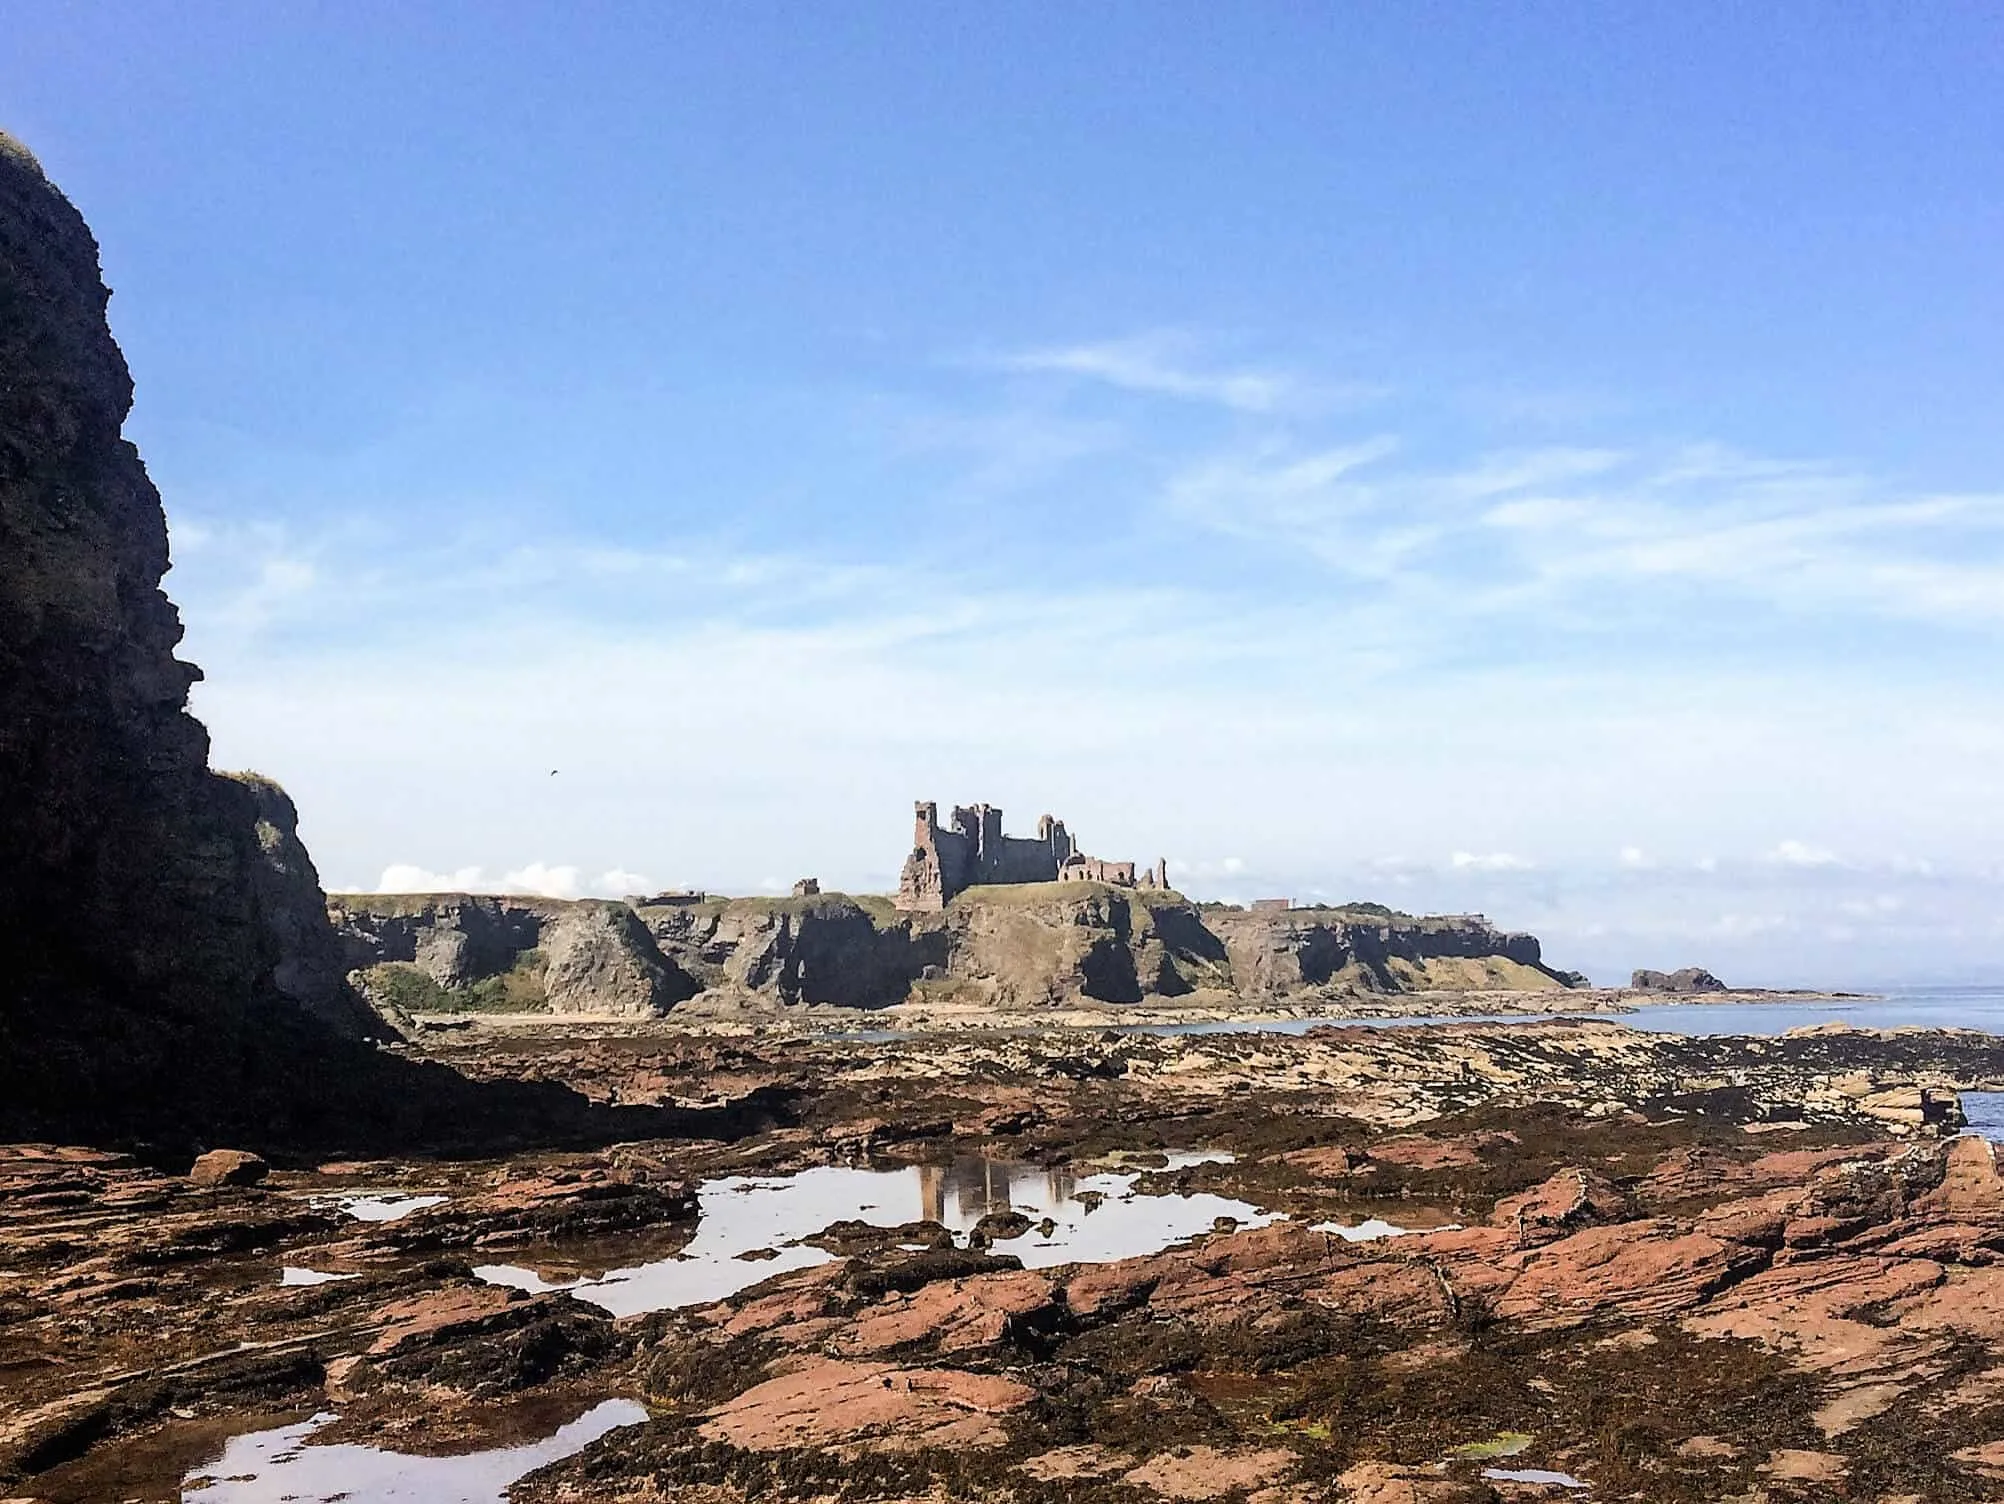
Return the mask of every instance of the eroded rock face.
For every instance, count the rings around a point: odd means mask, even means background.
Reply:
[[[159,583],[169,563],[164,511],[134,447],[120,435],[133,385],[109,330],[95,241],[81,217],[18,144],[0,137],[0,979],[0,1133],[12,1135],[116,1114],[145,1117],[195,1083],[225,1094],[245,1062],[239,1045],[299,1003],[326,1021],[360,1031],[363,1019],[324,988],[311,925],[299,923],[293,900],[313,876],[289,830],[268,850],[257,829],[274,804],[265,792],[211,773],[205,729],[186,711],[187,690],[200,672],[174,656],[183,628]]]
[[[1562,989],[1581,979],[1543,966],[1536,937],[1499,932],[1477,916],[1421,919],[1372,911],[1298,910],[1275,914],[1198,907],[1171,891],[1071,882],[967,887],[937,912],[902,912],[883,899],[816,892],[775,899],[666,895],[658,901],[638,900],[637,913],[652,944],[622,944],[630,955],[657,952],[677,1001],[702,990],[695,1011],[707,1014],[799,1004],[878,1009],[914,1000],[1002,1008],[1043,1008],[1081,1001],[1120,1004],[1209,993],[1308,1003],[1354,993]],[[558,900],[441,895],[335,895],[330,908],[352,966],[413,965],[446,989],[474,987],[515,967],[533,946],[549,951],[548,926],[582,905]]]
[[[330,923],[316,868],[297,832],[298,816],[292,800],[278,784],[254,773],[224,775],[249,795],[256,815],[253,831],[259,858],[251,868],[252,881],[265,924],[278,948],[272,980],[281,994],[325,1023],[356,1037],[389,1037],[389,1032],[349,984],[342,944]]]
[[[778,1001],[869,1008],[901,1003],[924,966],[944,963],[944,947],[886,908],[875,914],[847,896],[816,893],[784,900],[728,899],[646,907],[641,914],[664,954],[706,987],[769,995]]]
[[[1476,915],[1423,918],[1347,910],[1293,909],[1273,912],[1207,908],[1203,921],[1223,939],[1238,987],[1253,995],[1280,996],[1330,987],[1386,992],[1488,988],[1515,990],[1563,989],[1577,984],[1576,974],[1558,972],[1544,965],[1539,940],[1528,934],[1500,932]]]
[[[545,991],[552,1012],[656,1016],[691,993],[686,979],[662,961],[647,930],[633,910],[620,903],[580,903],[548,926],[542,945],[546,958]]]
[[[133,385],[105,320],[108,298],[90,229],[22,147],[0,134],[0,1140],[145,1141],[156,1147],[404,1144],[439,1137],[635,1135],[639,1114],[605,1111],[559,1085],[473,1085],[445,1067],[401,1060],[356,1037],[379,1032],[341,990],[315,873],[297,838],[291,802],[269,781],[210,772],[206,732],[185,707],[197,670],[174,657],[182,626],[160,583],[169,561],[164,511],[135,448],[120,435]]]
[[[383,1002],[447,1009],[462,1007],[626,1017],[655,1017],[697,992],[698,984],[661,951],[650,931],[630,906],[620,902],[453,894],[423,895],[335,895],[325,902],[346,966],[368,973],[362,980],[374,993],[394,993],[394,979],[375,969],[406,967],[433,986],[402,989],[405,997],[385,996]]]

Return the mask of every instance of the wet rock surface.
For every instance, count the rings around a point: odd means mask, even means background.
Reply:
[[[515,1501],[835,1498],[1381,1500],[1565,1497],[1562,1473],[1603,1499],[1978,1499],[2004,1496],[2004,1177],[1986,1140],[1953,1136],[1955,1090],[1996,1084],[2004,1054],[1987,1035],[1820,1033],[1776,1040],[1688,1040],[1595,1023],[1272,1036],[959,1035],[890,1045],[475,1029],[432,1041],[461,1069],[662,1107],[759,1096],[790,1107],[725,1132],[503,1158],[274,1163],[259,1181],[202,1185],[126,1154],[28,1144],[0,1150],[0,1494],[53,1502],[171,1498],[239,1438],[318,1417],[298,1446],[379,1461],[542,1443],[609,1400],[639,1401],[649,1418],[602,1432],[512,1485]],[[686,1259],[708,1222],[810,1171],[871,1170],[856,1186],[912,1185],[910,1205],[871,1189],[813,1206],[813,1232],[741,1236],[729,1294],[619,1316],[568,1288],[616,1269]],[[1132,1206],[1204,1195],[1258,1209],[1265,1226],[1211,1219],[1140,1255],[1037,1263],[1047,1205],[1089,1229]],[[533,1292],[475,1273],[496,1264],[537,1271]]]

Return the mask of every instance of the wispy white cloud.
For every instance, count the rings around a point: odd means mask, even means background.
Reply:
[[[515,894],[567,899],[586,897],[620,897],[647,890],[651,885],[646,877],[616,868],[587,880],[578,866],[534,861],[494,876],[478,865],[436,872],[417,864],[393,863],[384,869],[373,891],[384,894],[438,893]]]
[[[1475,908],[1555,938],[1554,961],[1607,968],[1714,961],[1797,981],[1847,932],[1847,967],[1938,919],[1946,954],[1994,953],[1997,884],[1977,874],[1978,856],[2004,847],[2004,685],[1948,652],[1872,654],[1892,621],[1937,650],[1987,646],[2004,618],[2004,510],[1986,493],[1913,493],[1844,467],[1626,437],[1456,451],[1418,414],[1374,410],[1369,427],[1314,402],[1315,383],[1293,372],[1199,360],[1186,343],[1065,346],[1014,358],[995,405],[880,435],[917,497],[983,503],[913,507],[925,529],[810,529],[805,506],[768,533],[737,523],[736,497],[711,498],[718,523],[585,531],[519,520],[423,537],[366,515],[315,534],[198,512],[174,521],[190,655],[211,671],[197,698],[223,762],[266,767],[292,787],[323,872],[361,874],[415,851],[440,865],[383,871],[384,886],[612,894],[648,887],[629,866],[740,892],[811,872],[837,887],[893,886],[912,797],[998,800],[1018,830],[1049,808],[1107,856],[1194,852],[1176,871],[1198,896],[1387,895],[1402,907]],[[832,481],[819,515],[840,518],[857,497]],[[1773,629],[1783,612],[1810,623],[1793,641]],[[1447,853],[1426,861],[1371,860],[1384,851]]]
[[[1003,369],[1021,373],[1051,374],[1091,380],[1132,392],[1207,403],[1246,413],[1271,414],[1305,395],[1305,386],[1298,378],[1282,371],[1250,368],[1206,368],[1188,359],[1187,341],[1164,335],[1150,335],[1117,340],[1042,348],[1004,356],[994,363]]]
[[[1577,445],[1483,454],[1449,468],[1428,467],[1396,433],[1382,434],[1315,450],[1267,437],[1191,461],[1165,485],[1163,505],[1177,519],[1450,604],[1458,615],[1532,615],[1614,593],[1632,615],[1641,589],[1679,586],[1807,612],[1856,614],[1992,627],[2004,623],[2004,493],[1903,494],[1866,476],[1823,465],[1770,461],[1704,446],[1661,453]]]
[[[1507,852],[1475,853],[1464,851],[1455,851],[1450,858],[1450,864],[1454,869],[1481,872],[1517,872],[1533,870],[1537,864],[1529,860]]]
[[[1778,843],[1768,854],[1768,860],[1794,867],[1829,867],[1842,865],[1836,853],[1826,848],[1794,839],[1787,839]]]

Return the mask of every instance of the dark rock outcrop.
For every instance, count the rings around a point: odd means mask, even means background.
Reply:
[[[22,147],[0,139],[0,976],[0,1124],[21,1127],[74,1113],[82,1100],[146,1099],[214,1063],[214,1046],[258,1030],[264,1018],[294,1006],[274,978],[285,947],[271,907],[285,888],[258,841],[262,794],[208,770],[206,731],[186,710],[187,690],[200,672],[173,656],[183,628],[159,583],[169,564],[164,512],[134,447],[120,436],[133,385],[104,317],[108,300],[89,228]],[[326,996],[314,1010],[331,1019],[342,1010]]]
[[[944,937],[931,936],[880,901],[857,900],[844,895],[814,893],[783,899],[706,899],[697,903],[644,907],[640,912],[662,951],[704,987],[768,994],[783,1002],[870,1008],[904,1002],[916,977],[946,964]]]
[[[1375,908],[1256,911],[1193,904],[1170,889],[1056,882],[970,886],[935,912],[903,912],[881,897],[817,894],[778,898],[686,896],[628,904],[519,897],[334,895],[330,911],[352,967],[382,970],[402,966],[437,983],[438,992],[417,985],[404,1002],[417,1010],[512,1008],[496,989],[515,983],[533,958],[532,1006],[558,1012],[646,1015],[703,990],[699,1012],[751,1004],[881,1008],[914,999],[999,1008],[1046,1007],[1080,999],[1119,1004],[1206,992],[1280,1001],[1375,992],[1562,989],[1584,979],[1544,966],[1536,937],[1499,931],[1479,916],[1413,917]],[[606,966],[577,967],[572,956],[603,956]],[[575,989],[557,979],[575,968],[582,973]]]
[[[1203,917],[1229,947],[1234,975],[1241,989],[1259,995],[1280,996],[1332,986],[1384,992],[1481,989],[1536,990],[1572,987],[1575,974],[1557,972],[1545,965],[1536,936],[1499,931],[1480,915],[1416,917],[1366,909],[1294,909],[1271,911],[1207,908]]]
[[[417,1008],[525,1011],[637,1017],[657,1016],[699,991],[700,984],[657,945],[656,939],[631,906],[621,902],[459,894],[397,895],[341,894],[325,900],[346,968],[362,971],[372,992],[396,986],[381,970],[404,968],[431,985],[404,985],[402,997],[385,1000]]]
[[[109,329],[95,241],[83,219],[20,144],[0,134],[0,1140],[143,1141],[168,1156],[223,1141],[264,1150],[651,1136],[666,1129],[659,1113],[599,1109],[563,1086],[474,1084],[444,1067],[401,1060],[357,1036],[377,1029],[338,987],[316,876],[295,835],[290,801],[264,780],[227,778],[208,769],[208,735],[185,706],[197,669],[175,658],[182,623],[160,584],[169,562],[165,513],[134,446],[121,436],[133,384]]]
[[[1633,972],[1630,985],[1632,989],[1683,993],[1702,993],[1727,991],[1726,984],[1703,968],[1687,967],[1669,973],[1641,968]]]
[[[253,773],[223,775],[248,793],[255,809],[254,833],[258,856],[250,871],[263,923],[278,948],[272,981],[283,996],[339,1031],[359,1037],[392,1037],[348,981],[342,944],[329,921],[325,899],[313,861],[297,834],[297,811],[289,795],[275,782]]]

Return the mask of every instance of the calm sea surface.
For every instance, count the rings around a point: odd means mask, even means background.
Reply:
[[[1732,1035],[1778,1035],[1792,1029],[1826,1023],[1846,1023],[1863,1028],[1923,1027],[1976,1029],[2004,1036],[2004,986],[1888,989],[1882,996],[1755,1003],[1672,1003],[1644,1006],[1631,1013],[1580,1012],[1416,1017],[1378,1020],[1314,1019],[1139,1026],[1135,1032],[1174,1034],[1272,1032],[1298,1035],[1324,1025],[1400,1028],[1488,1022],[1509,1023],[1561,1017],[1603,1017],[1643,1030],[1701,1036]]]

